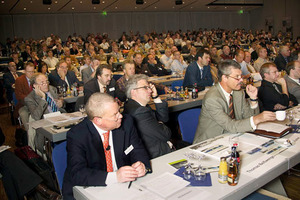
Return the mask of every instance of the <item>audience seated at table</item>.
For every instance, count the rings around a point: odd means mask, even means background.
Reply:
[[[230,49],[228,45],[223,46],[223,50],[222,48],[223,53],[220,55],[221,59],[222,60],[227,60],[227,59],[231,60],[232,58],[231,54],[230,56],[231,52]]]
[[[53,56],[53,51],[51,50],[47,50],[47,57],[44,59],[41,60],[43,61],[47,64],[49,68],[55,68],[55,67],[59,61],[56,57]]]
[[[41,63],[38,67],[37,72],[39,72],[47,76],[48,78],[49,72],[48,66],[45,62],[41,62]]]
[[[4,87],[6,91],[6,97],[9,103],[11,103],[13,99],[13,95],[15,86],[15,81],[18,77],[22,75],[22,73],[16,71],[16,64],[13,62],[9,62],[8,66],[9,72],[8,72],[3,75],[3,79]]]
[[[187,67],[188,66],[181,55],[179,51],[175,51],[173,55],[173,62],[171,64],[171,68],[172,74],[183,74],[184,71]]]
[[[300,61],[296,61],[298,60],[294,61],[293,61],[287,64],[286,69],[287,74],[284,77],[285,80],[287,84],[288,92],[296,97],[296,98],[299,104],[300,100],[300,65]]]
[[[30,80],[35,71],[33,70],[35,69],[33,64],[31,62],[27,62],[25,65],[25,73],[16,79],[15,84],[15,92],[16,98],[18,101],[14,114],[16,118],[20,114],[18,113],[20,108],[24,106],[24,100],[27,95],[32,91],[32,87],[30,83]],[[20,113],[21,116],[23,114],[21,113]]]
[[[209,67],[210,56],[208,51],[203,49],[200,49],[197,53],[196,55],[197,61],[192,62],[187,68],[186,71],[183,83],[183,87],[192,87],[196,82],[197,86],[202,86],[206,87],[207,86],[211,86],[213,83],[210,66]]]
[[[152,75],[160,76],[169,75],[169,73],[160,62],[161,61],[157,62],[157,60],[155,58],[152,54],[148,54],[147,58],[147,62],[146,64]]]
[[[274,111],[279,110],[284,110],[288,108],[299,104],[296,98],[291,94],[290,95],[287,88],[287,84],[284,78],[283,78],[278,70],[277,66],[273,63],[266,63],[261,66],[260,73],[263,79],[261,85],[259,89],[258,97],[262,104],[262,110]]]
[[[76,82],[77,86],[82,86],[83,84],[82,82],[78,80],[78,79],[73,71],[68,70],[68,65],[66,61],[65,60],[61,60],[57,65],[55,70],[52,71],[48,76],[50,84],[51,85],[57,88],[59,86],[66,89],[69,87],[72,87]],[[79,89],[82,90],[82,88]]]
[[[165,54],[162,55],[160,59],[160,62],[164,65],[166,69],[170,69],[171,65],[173,61],[171,50],[171,48],[170,50],[169,48],[165,50]]]
[[[62,189],[64,200],[74,199],[72,190],[74,186],[108,186],[118,182],[126,182],[133,181],[151,171],[149,158],[142,142],[139,137],[134,125],[133,119],[127,115],[122,116],[119,111],[119,106],[112,96],[105,94],[95,93],[88,100],[86,107],[87,118],[67,132],[67,167],[64,175],[63,188]]]
[[[126,94],[129,99],[125,102],[124,107],[124,113],[129,114],[133,117],[138,132],[151,158],[155,158],[159,156],[163,155],[172,151],[172,143],[170,142],[171,134],[171,130],[164,124],[169,120],[168,105],[166,101],[161,100],[154,85],[148,82],[148,76],[141,74],[139,75],[133,75],[129,80],[126,85]],[[152,110],[148,104],[151,100],[151,96],[155,104],[156,110]]]
[[[81,73],[82,81],[85,83],[89,81],[90,80],[95,77],[96,71],[96,70],[100,64],[100,60],[99,60],[100,58],[99,57],[95,57],[91,63],[87,68],[83,69]]]
[[[237,50],[236,50],[234,54],[234,58],[233,60],[237,62],[241,67],[243,78],[248,78],[250,76],[250,72],[248,70],[246,62],[244,60],[245,54],[243,50],[239,49]]]
[[[274,121],[276,118],[275,113],[269,111],[265,111],[259,114],[259,110],[257,94],[257,88],[251,85],[247,85],[246,92],[250,98],[248,101],[245,97],[245,92],[241,89],[242,77],[242,73],[240,65],[236,62],[232,60],[221,61],[218,67],[219,71],[218,76],[219,83],[215,84],[206,94],[202,102],[202,108],[197,129],[193,143],[197,143],[217,136],[226,133],[238,133],[242,132],[253,131],[259,123],[267,121]]]
[[[280,46],[278,55],[277,56],[275,59],[274,63],[275,63],[279,71],[285,70],[285,67],[291,60],[292,59],[290,55],[291,55],[291,52],[289,46],[287,46],[283,45],[285,46]]]
[[[38,120],[42,119],[44,114],[60,111],[61,112],[67,112],[63,108],[63,99],[58,98],[57,90],[54,86],[49,86],[48,77],[41,73],[36,73],[31,77],[30,82],[33,89],[24,99],[25,105],[29,111],[29,122]],[[36,137],[35,130],[29,128],[28,133],[28,145],[35,149],[37,148],[40,152],[43,152],[43,138]]]
[[[262,65],[268,62],[269,62],[267,58],[267,51],[265,47],[260,47],[258,50],[258,57],[256,61],[255,59],[254,66],[253,66],[257,72],[260,72],[260,69]]]
[[[106,93],[110,95],[115,98],[117,98],[122,102],[126,100],[126,96],[124,92],[121,91],[116,83],[116,82],[112,77],[112,68],[108,65],[101,65],[96,69],[96,73],[94,78],[85,83],[84,88],[84,102],[86,103],[91,95],[97,92],[104,93]]]

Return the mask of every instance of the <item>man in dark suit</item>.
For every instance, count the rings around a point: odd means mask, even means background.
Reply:
[[[197,61],[191,63],[187,68],[184,79],[183,84],[184,87],[188,87],[193,86],[196,82],[198,86],[211,86],[213,83],[213,81],[211,73],[211,69],[209,65],[210,60],[210,56],[208,51],[204,49],[200,49],[197,53],[196,55]]]
[[[91,95],[94,93],[98,92],[102,93],[106,93],[110,95],[115,98],[117,98],[121,101],[125,101],[126,99],[125,93],[121,91],[116,83],[116,82],[112,77],[112,70],[110,66],[106,65],[100,65],[96,70],[96,74],[94,78],[87,82],[84,86],[84,102],[86,103]]]
[[[79,124],[67,132],[67,168],[64,175],[63,190],[64,199],[74,199],[72,190],[73,186],[104,186],[120,182],[126,182],[133,181],[151,171],[149,158],[141,141],[138,136],[131,117],[124,115],[123,121],[119,110],[119,106],[111,96],[107,94],[95,93],[89,99],[86,106],[87,118]]]
[[[5,73],[3,76],[4,87],[6,90],[6,97],[9,103],[10,102],[13,100],[13,94],[15,85],[15,81],[18,77],[22,75],[22,73],[16,71],[16,64],[14,62],[10,62],[8,66],[9,72]]]
[[[285,70],[286,65],[291,61],[290,50],[288,46],[280,46],[278,55],[275,59],[274,63],[275,63],[279,71]]]
[[[260,70],[260,75],[262,76],[263,80],[259,89],[258,97],[262,103],[263,110],[273,111],[286,109],[289,107],[294,106],[298,104],[298,102],[295,97],[288,92],[287,85],[285,79],[279,76],[279,72],[275,64],[273,63],[267,63],[263,64]]]
[[[148,57],[147,63],[146,63],[151,73],[151,74],[155,75],[160,76],[168,75],[169,73],[164,67],[159,60],[159,62],[157,62],[157,61],[153,55],[151,54],[150,54],[146,57]]]
[[[143,64],[143,57],[141,53],[135,53],[133,57],[133,58],[135,65],[135,74],[146,74],[148,76],[153,76],[153,75],[148,67],[148,65],[147,64]]]
[[[57,65],[56,70],[53,70],[49,75],[49,79],[50,85],[54,86],[55,87],[59,86],[67,88],[67,87],[71,87],[75,82],[78,86],[82,86],[83,84],[82,82],[78,80],[74,72],[69,70],[68,69],[68,65],[65,60],[61,60]],[[79,89],[82,90],[82,88]]]
[[[28,61],[25,65],[25,74],[17,78],[15,82],[15,92],[16,98],[18,101],[16,108],[14,112],[15,117],[18,117],[18,112],[21,107],[24,106],[24,100],[27,95],[32,91],[32,88],[30,84],[30,78],[33,76],[34,72],[34,67],[33,63],[29,62]]]
[[[141,74],[137,75],[133,75],[129,80],[126,85],[126,94],[129,99],[124,106],[124,113],[129,114],[133,117],[139,134],[151,158],[154,158],[171,152],[172,144],[169,140],[170,140],[171,136],[171,131],[164,123],[169,120],[168,111],[168,106],[166,101],[162,101],[158,95],[156,89],[154,85],[148,83],[148,76]],[[147,105],[151,99],[151,96],[156,106],[156,111],[153,111],[149,105]]]

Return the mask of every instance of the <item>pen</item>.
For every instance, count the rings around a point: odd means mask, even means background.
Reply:
[[[128,186],[128,189],[130,189],[132,182],[131,180]]]

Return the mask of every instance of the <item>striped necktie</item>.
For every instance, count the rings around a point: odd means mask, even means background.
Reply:
[[[229,116],[233,119],[235,119],[234,109],[233,102],[233,98],[231,94],[230,93],[229,104]]]
[[[56,105],[54,100],[49,96],[46,94],[46,100],[48,104],[48,106],[50,106],[53,112],[56,112],[58,109]]]
[[[105,155],[107,168],[107,172],[113,172],[112,158],[111,155],[111,149],[109,145],[109,132],[111,131],[107,131],[107,132],[103,134],[104,138],[103,144]]]
[[[274,83],[273,82],[273,86],[278,93],[281,94],[281,93],[278,88],[276,84]]]

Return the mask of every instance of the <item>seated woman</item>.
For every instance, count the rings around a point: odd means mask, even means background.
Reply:
[[[48,66],[45,62],[41,62],[41,63],[38,67],[38,72],[43,74],[47,76],[48,78],[49,72]]]

